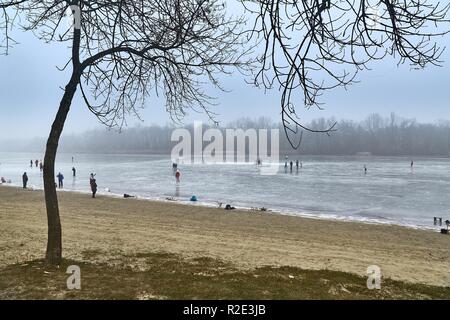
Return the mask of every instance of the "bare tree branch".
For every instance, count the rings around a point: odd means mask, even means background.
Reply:
[[[303,103],[307,108],[314,107],[320,108],[319,97],[326,91],[341,86],[345,87],[355,82],[356,76],[359,71],[367,68],[370,61],[382,59],[387,55],[398,57],[398,63],[408,63],[414,68],[423,68],[428,65],[441,65],[440,57],[444,49],[439,47],[433,39],[450,32],[447,17],[450,5],[428,0],[244,0],[240,0],[250,14],[256,19],[252,29],[253,36],[263,42],[263,51],[259,60],[261,65],[254,81],[255,85],[267,88],[279,87],[281,91],[281,112],[284,125],[292,146],[298,148],[299,142],[294,142],[294,137],[303,130],[313,131],[302,125],[294,106],[297,92],[303,93]],[[329,133],[336,128],[332,126],[323,133]]]
[[[230,74],[234,69],[248,70],[249,61],[245,56],[249,51],[243,50],[245,43],[243,33],[244,21],[242,17],[233,18],[226,13],[224,2],[214,0],[124,1],[99,0],[101,1],[80,1],[81,15],[80,71],[83,87],[82,94],[87,107],[103,123],[110,127],[123,127],[129,114],[138,115],[140,109],[144,107],[146,99],[153,92],[164,95],[167,109],[174,119],[180,119],[185,115],[188,108],[200,108],[213,118],[213,114],[209,109],[214,100],[204,89],[207,82],[222,90],[217,74]],[[72,41],[72,35],[62,15],[74,4],[70,1],[44,1],[30,0],[20,6],[28,21],[25,29],[35,32],[40,38],[48,42],[56,41],[67,42]]]
[[[2,50],[4,54],[8,55],[10,46],[16,42],[13,39],[10,35],[10,31],[13,26],[15,21],[18,16],[17,5],[22,4],[28,0],[0,0],[0,53]]]

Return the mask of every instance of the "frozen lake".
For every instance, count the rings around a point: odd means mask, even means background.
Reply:
[[[253,164],[217,164],[211,165],[183,164],[179,166],[182,174],[181,183],[177,185],[172,170],[172,164],[169,156],[127,155],[82,155],[60,154],[57,160],[56,173],[61,172],[65,175],[65,189],[84,192],[89,192],[89,174],[95,171],[100,194],[107,194],[107,188],[111,194],[130,194],[145,198],[163,200],[169,197],[188,202],[191,195],[196,195],[201,203],[215,205],[220,202],[238,207],[264,207],[284,213],[324,218],[392,223],[420,227],[432,227],[434,216],[450,219],[450,159],[365,157],[320,157],[302,156],[298,158],[304,165],[297,173],[294,165],[293,173],[285,172],[284,163],[280,163],[280,170],[278,174],[271,176],[260,175],[258,168]],[[14,185],[21,186],[21,175],[26,171],[29,176],[29,187],[42,188],[42,175],[39,168],[30,168],[30,160],[43,159],[43,154],[0,153],[0,176],[10,179]],[[77,170],[77,177],[73,179],[71,169],[74,165]],[[410,161],[414,159],[414,169],[410,168]],[[364,174],[364,164],[368,169],[368,173]],[[289,158],[295,161],[296,157]]]

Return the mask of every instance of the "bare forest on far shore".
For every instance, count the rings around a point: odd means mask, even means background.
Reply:
[[[260,118],[256,120],[245,118],[239,119],[224,125],[215,126],[210,124],[203,124],[203,130],[213,127],[221,129],[225,138],[225,129],[280,129],[280,155],[289,154],[320,155],[354,155],[361,153],[383,156],[450,156],[450,121],[443,120],[432,123],[421,123],[413,119],[402,118],[393,113],[390,117],[383,117],[378,114],[372,114],[362,121],[342,120],[337,120],[333,118],[320,118],[310,122],[309,127],[316,130],[324,129],[336,123],[336,131],[329,134],[323,134],[304,132],[299,150],[293,150],[286,137],[281,123],[276,123],[267,118]],[[172,125],[151,125],[126,128],[119,132],[114,130],[96,129],[77,134],[67,134],[63,136],[59,151],[65,153],[120,153],[155,154],[169,154],[177,141],[171,141],[172,132],[176,127]],[[0,151],[21,152],[43,152],[45,147],[45,138],[36,137],[30,140],[0,140]],[[193,124],[183,126],[192,132]],[[298,135],[293,139],[299,139]]]

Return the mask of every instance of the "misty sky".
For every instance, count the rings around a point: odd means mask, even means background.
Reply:
[[[375,112],[388,116],[392,111],[403,117],[414,118],[421,122],[430,122],[440,119],[450,120],[449,102],[450,98],[450,50],[443,55],[444,64],[442,68],[433,67],[420,71],[410,71],[408,65],[397,67],[396,61],[391,58],[371,64],[372,70],[361,73],[358,78],[361,82],[350,87],[348,91],[341,89],[327,92],[320,100],[325,103],[323,112],[314,109],[302,111],[300,115],[307,121],[314,118],[334,116],[338,119],[348,119],[361,120],[371,113]],[[56,66],[63,66],[67,61],[70,51],[64,44],[51,45],[42,43],[31,34],[25,34],[16,31],[16,39],[20,42],[11,51],[9,56],[0,56],[0,140],[40,136],[47,136],[62,95],[60,87],[64,87],[69,78],[68,74],[57,70]],[[242,117],[256,118],[260,116],[270,117],[275,121],[280,121],[279,100],[279,92],[275,90],[265,94],[264,91],[250,87],[238,73],[233,76],[222,78],[224,87],[232,91],[230,93],[210,92],[218,98],[219,105],[212,110],[219,114],[216,119],[224,123]],[[101,125],[76,96],[65,129],[66,133],[81,132]],[[165,112],[164,101],[156,99],[149,99],[145,110],[141,112],[144,125],[170,123],[170,116]],[[203,115],[192,112],[184,121],[188,123],[197,120],[207,120]],[[450,36],[437,39],[441,46],[450,46]],[[128,122],[129,127],[135,125],[138,121],[132,118]]]

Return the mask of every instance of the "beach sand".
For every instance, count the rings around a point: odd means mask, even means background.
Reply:
[[[450,286],[450,235],[442,235],[436,231],[417,230],[404,227],[310,219],[262,212],[234,211],[173,203],[156,202],[133,199],[120,199],[102,196],[94,200],[88,195],[65,192],[60,192],[59,197],[63,231],[63,252],[65,258],[80,260],[86,259],[86,252],[96,252],[95,262],[114,264],[118,255],[148,252],[167,252],[181,255],[187,258],[210,257],[230,262],[240,268],[251,268],[269,265],[274,266],[294,266],[306,269],[324,269],[348,272],[366,276],[367,267],[371,265],[380,266],[383,277],[415,283],[444,286]],[[43,192],[0,186],[0,267],[41,258],[45,255],[47,227]]]

